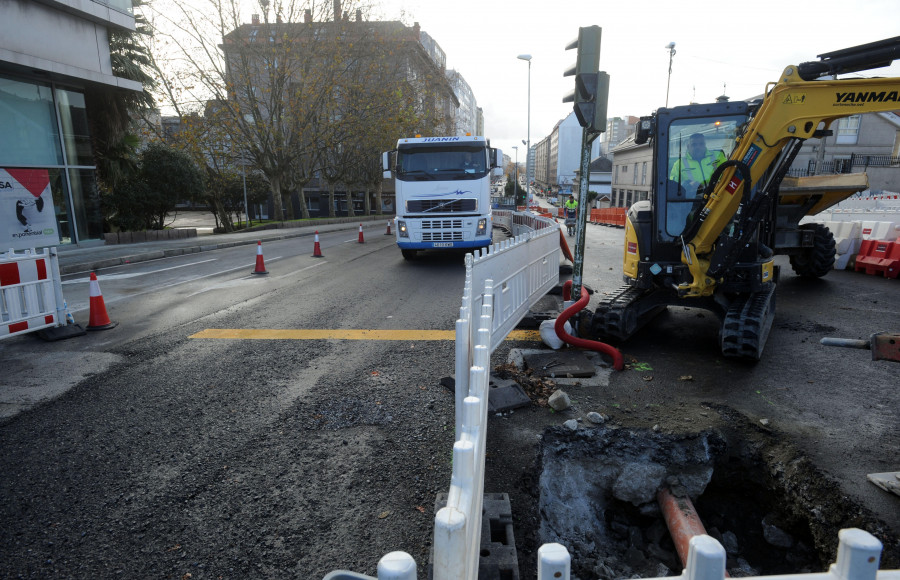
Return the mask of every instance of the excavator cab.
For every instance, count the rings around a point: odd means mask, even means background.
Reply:
[[[625,283],[645,289],[659,287],[668,289],[686,282],[691,276],[682,260],[686,232],[696,220],[706,201],[706,196],[712,188],[715,169],[731,157],[737,138],[745,126],[751,113],[751,105],[745,102],[698,105],[659,109],[655,115],[645,123],[642,139],[651,141],[653,156],[652,175],[654,190],[649,200],[638,202],[630,208],[626,225],[626,245],[624,265]]]

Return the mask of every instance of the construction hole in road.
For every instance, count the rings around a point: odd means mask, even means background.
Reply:
[[[527,483],[535,502],[539,529],[524,539],[526,553],[534,553],[539,545],[555,541],[567,547],[572,557],[572,579],[648,578],[679,575],[683,565],[658,500],[658,489],[666,489],[676,498],[689,496],[707,533],[721,543],[727,552],[727,572],[733,577],[822,572],[835,560],[839,529],[857,526],[873,534],[883,542],[881,569],[897,568],[900,542],[877,517],[842,494],[837,485],[789,445],[752,427],[742,416],[727,408],[718,408],[719,414],[732,415],[731,427],[686,434],[659,433],[649,429],[601,427],[572,431],[564,427],[549,428],[543,435],[535,472]]]

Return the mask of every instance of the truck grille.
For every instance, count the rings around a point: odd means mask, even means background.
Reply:
[[[458,229],[462,229],[462,220],[455,219],[457,220],[423,220],[420,227],[424,230],[433,230]]]
[[[447,232],[423,232],[422,237],[422,242],[460,241],[463,241],[463,233],[460,231],[451,231]]]
[[[407,201],[407,211],[411,213],[419,213],[432,211],[443,213],[450,213],[473,212],[477,210],[477,199],[464,199],[450,200],[431,199],[427,200],[411,200]]]

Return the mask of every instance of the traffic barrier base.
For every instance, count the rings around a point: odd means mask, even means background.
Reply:
[[[859,253],[856,258],[855,271],[863,271],[867,274],[874,275],[881,274],[887,278],[898,278],[900,274],[900,237],[897,241],[867,240],[862,241]]]

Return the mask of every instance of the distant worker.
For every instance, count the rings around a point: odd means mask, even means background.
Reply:
[[[679,183],[683,186],[689,197],[694,197],[699,189],[706,187],[712,174],[718,166],[727,160],[722,150],[709,151],[706,147],[706,143],[704,135],[700,133],[696,133],[690,136],[687,153],[675,162],[670,173],[670,179]]]
[[[566,210],[576,210],[578,206],[578,203],[574,196],[569,196],[565,202],[564,206]]]

